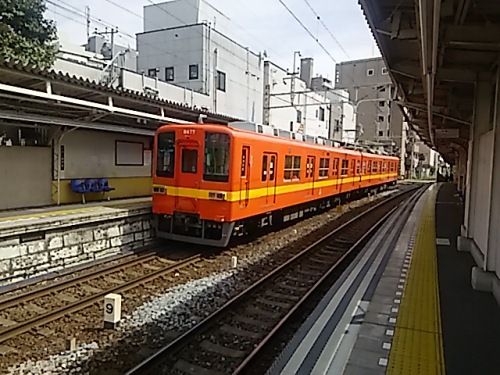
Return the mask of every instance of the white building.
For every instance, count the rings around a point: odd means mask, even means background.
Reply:
[[[231,20],[224,14],[204,0],[170,0],[163,3],[149,5],[144,6],[144,32],[154,31],[165,28],[171,28],[204,23],[210,24],[212,28],[223,34],[231,37]]]
[[[262,122],[263,94],[262,72],[263,68],[263,58],[219,32],[220,21],[225,19],[222,14],[202,1],[184,0],[177,0],[157,5],[145,6],[144,11],[145,32],[137,34],[138,70],[149,76],[205,95],[210,98],[207,110],[254,122]],[[213,17],[214,21],[208,21],[205,16],[208,11]],[[215,22],[216,28],[212,27]]]
[[[320,93],[309,90],[306,82],[294,75],[289,74],[286,70],[269,61],[265,61],[264,66],[264,118],[263,123],[279,129],[315,137],[329,138],[330,116],[330,101],[325,97],[324,93]]]

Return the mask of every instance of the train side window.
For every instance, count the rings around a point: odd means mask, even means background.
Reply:
[[[284,180],[287,181],[296,180],[300,179],[300,169],[301,159],[299,156],[295,156],[287,155],[286,157],[285,155],[284,174]]]
[[[160,177],[174,177],[175,159],[175,132],[171,131],[167,132],[163,132],[158,134],[157,143],[157,162],[156,175]]]
[[[361,163],[360,160],[357,160],[356,163],[356,175],[360,175],[361,169],[360,171],[361,167]]]
[[[333,161],[332,175],[336,177],[338,176],[339,168],[339,158],[334,158]]]
[[[182,172],[185,173],[196,173],[197,169],[198,151],[194,149],[182,149]]]
[[[274,181],[275,177],[275,170],[276,158],[273,154],[270,159],[269,173],[269,177],[270,181]]]
[[[262,164],[262,170],[261,181],[266,181],[267,179],[267,171],[268,159],[268,155],[263,155]]]
[[[362,174],[365,175],[367,171],[367,162],[365,161],[363,161],[362,166]]]
[[[319,177],[322,178],[327,178],[329,174],[329,164],[330,160],[327,158],[320,158],[319,173]]]
[[[373,163],[373,172],[376,173],[378,168],[378,163],[379,162],[375,161]]]
[[[342,159],[341,171],[341,175],[343,176],[347,176],[348,172],[348,165],[349,161],[344,159],[343,161]]]

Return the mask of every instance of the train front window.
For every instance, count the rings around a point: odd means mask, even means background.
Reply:
[[[175,132],[169,131],[169,132],[158,133],[157,146],[157,168],[156,172],[157,176],[162,177],[174,177],[175,157]]]
[[[182,172],[185,173],[196,173],[197,169],[198,151],[194,149],[182,149]]]
[[[207,132],[205,136],[205,155],[204,174],[203,178],[207,181],[225,182],[229,182],[229,170],[230,156],[229,152],[230,142],[229,135],[221,133],[217,133]]]

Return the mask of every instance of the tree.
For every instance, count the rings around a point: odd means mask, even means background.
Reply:
[[[0,56],[7,59],[18,60],[25,64],[33,64],[43,68],[51,67],[55,59],[55,49],[50,43],[56,39],[56,29],[53,21],[44,18],[44,14],[46,7],[44,0],[0,0]]]

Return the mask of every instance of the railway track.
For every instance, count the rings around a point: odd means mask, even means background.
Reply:
[[[30,289],[23,293],[0,299],[0,344],[19,335],[30,331],[69,314],[86,308],[102,300],[107,293],[121,293],[151,281],[165,276],[201,261],[201,256],[197,255],[178,261],[168,260],[155,253],[147,253],[136,257],[129,257],[120,263],[81,274],[71,279],[66,279],[41,287]]]
[[[422,190],[411,189],[380,203],[345,223],[307,247],[230,300],[211,315],[167,345],[159,351],[129,371],[127,375],[138,374],[205,374],[252,373],[248,366],[255,365],[254,360],[262,354],[261,350],[286,323],[290,317],[306,303],[324,281],[332,275],[338,276],[385,220],[399,205],[410,197],[415,200]]]

